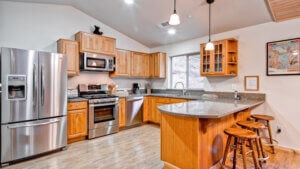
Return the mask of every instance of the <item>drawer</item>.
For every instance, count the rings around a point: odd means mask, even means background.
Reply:
[[[69,102],[68,105],[68,112],[70,110],[85,109],[87,108],[87,101],[82,101],[78,102]]]

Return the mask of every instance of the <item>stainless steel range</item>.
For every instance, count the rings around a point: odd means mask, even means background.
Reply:
[[[107,94],[106,86],[102,85],[90,85],[80,84],[79,87],[79,93],[80,97],[86,98],[90,101],[88,101],[89,105],[89,113],[88,117],[89,121],[88,132],[88,138],[90,139],[118,132],[119,131],[118,104],[118,100],[119,100],[117,96]]]

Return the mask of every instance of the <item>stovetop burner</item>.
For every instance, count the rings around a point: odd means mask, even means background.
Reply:
[[[88,99],[96,99],[111,98],[117,98],[118,96],[106,94],[82,94],[84,95],[79,95],[82,97]]]
[[[116,104],[118,101],[118,96],[108,94],[107,91],[107,90],[102,89],[101,85],[95,85],[79,84],[78,88],[80,97],[81,97],[85,98],[89,100],[89,103],[93,104],[104,103],[112,103]]]

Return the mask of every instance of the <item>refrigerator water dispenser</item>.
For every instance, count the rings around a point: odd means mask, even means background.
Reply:
[[[8,87],[7,86],[8,91],[7,96],[8,96],[8,100],[25,100],[26,98],[26,76],[24,75],[8,75],[8,79],[7,83]]]

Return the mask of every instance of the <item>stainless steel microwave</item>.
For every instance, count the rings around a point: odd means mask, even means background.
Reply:
[[[91,71],[105,71],[110,72],[114,71],[115,65],[115,57],[111,56],[98,54],[90,53],[84,52],[86,53],[82,53],[80,57],[80,70]]]

